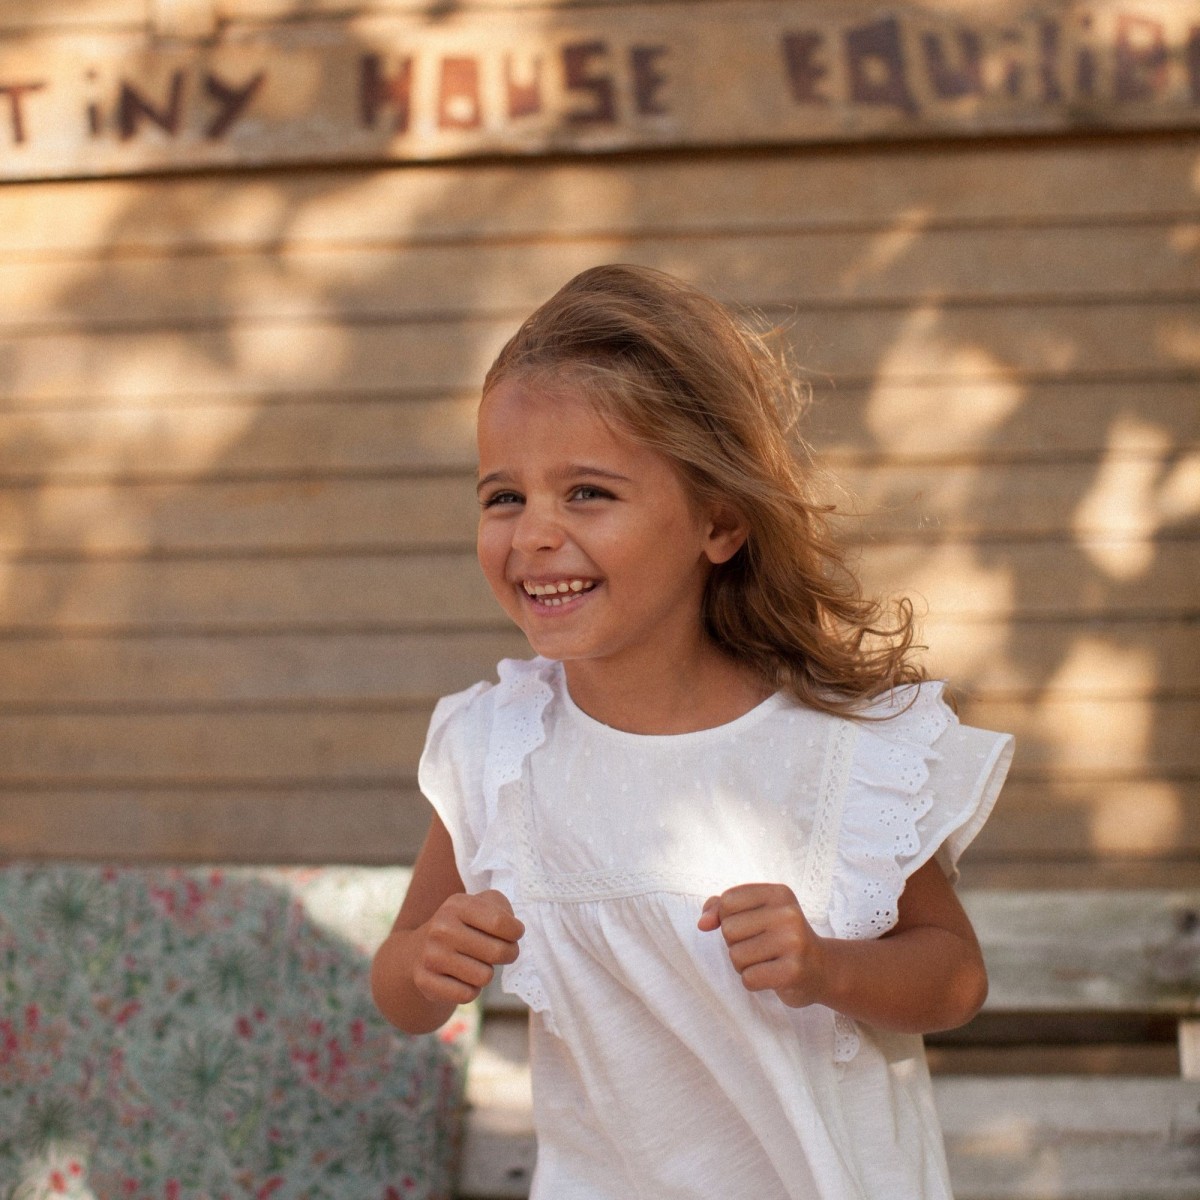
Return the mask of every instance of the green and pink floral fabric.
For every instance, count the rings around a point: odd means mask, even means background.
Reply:
[[[0,867],[0,1200],[437,1200],[451,1195],[465,1053],[474,1035],[474,1014],[467,1009],[437,1035],[406,1037],[384,1023],[372,1006],[368,982],[369,954],[384,935],[408,882],[405,871],[378,869],[155,869],[11,865]]]

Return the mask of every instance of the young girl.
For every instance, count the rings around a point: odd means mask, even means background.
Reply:
[[[530,1005],[537,1157],[535,1200],[936,1200],[950,1193],[920,1034],[968,1021],[987,992],[979,945],[947,877],[991,809],[1011,757],[1011,738],[963,726],[910,660],[911,608],[890,623],[864,598],[827,533],[788,427],[793,387],[765,349],[716,302],[660,272],[610,265],[577,276],[526,321],[489,370],[479,411],[479,562],[500,604],[527,636],[537,658],[500,663],[498,684],[481,683],[438,704],[420,766],[420,783],[436,812],[395,927],[374,959],[373,990],[382,1013],[408,1032],[432,1031],[504,967],[501,984]]]

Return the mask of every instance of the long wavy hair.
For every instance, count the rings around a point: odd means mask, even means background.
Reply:
[[[887,606],[866,596],[829,526],[833,507],[816,500],[810,483],[815,472],[810,451],[795,431],[804,396],[792,373],[768,345],[713,298],[663,272],[630,265],[606,265],[583,271],[538,308],[503,348],[485,377],[483,395],[504,379],[519,377],[547,390],[581,392],[619,429],[672,461],[694,501],[732,508],[749,526],[747,541],[730,560],[711,569],[701,607],[705,631],[724,651],[806,705],[828,712],[850,714],[893,686],[926,678],[914,659],[914,617],[908,599]]]

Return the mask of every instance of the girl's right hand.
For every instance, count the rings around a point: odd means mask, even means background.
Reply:
[[[518,942],[526,930],[515,914],[507,897],[499,891],[489,890],[475,894],[457,893],[449,896],[420,930],[420,943],[413,967],[412,983],[423,997],[432,1003],[462,1004],[474,1000],[493,977],[495,967],[515,961],[519,953]]]

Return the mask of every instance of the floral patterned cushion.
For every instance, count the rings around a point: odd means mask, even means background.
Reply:
[[[400,869],[125,868],[10,865],[0,867],[0,1200],[430,1200],[451,1195],[464,1058],[475,1033],[474,1014],[465,1009],[438,1034],[409,1038],[388,1026],[374,1010],[368,986],[369,954],[386,933],[408,881]]]

